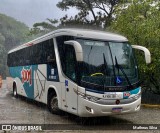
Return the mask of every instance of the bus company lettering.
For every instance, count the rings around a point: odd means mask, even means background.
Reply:
[[[32,79],[31,78],[32,72],[31,68],[29,69],[25,69],[23,68],[21,72],[22,82],[23,83],[27,82],[28,83],[30,84],[28,85],[32,85]]]

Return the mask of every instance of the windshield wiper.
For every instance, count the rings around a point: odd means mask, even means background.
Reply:
[[[111,55],[112,64],[114,65],[112,65],[114,77],[114,81],[115,87],[117,85],[116,80],[116,75],[114,63],[112,53],[111,49],[108,43],[110,53]]]
[[[103,54],[103,57],[105,69],[105,75],[107,75],[107,69],[108,67],[107,63],[104,52]]]
[[[130,87],[132,88],[134,87],[130,84],[132,83],[130,82],[128,77],[121,66],[120,64],[119,66],[117,59],[115,55],[115,64],[119,72],[119,68],[120,69],[127,81]]]

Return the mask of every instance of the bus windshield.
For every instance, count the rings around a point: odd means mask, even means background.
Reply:
[[[128,42],[114,42],[100,41],[84,39],[77,39],[78,42],[82,45],[83,53],[83,61],[80,65],[81,82],[91,84],[102,86],[128,86],[137,82],[138,82],[138,73],[137,66],[132,49],[131,45],[128,44]]]

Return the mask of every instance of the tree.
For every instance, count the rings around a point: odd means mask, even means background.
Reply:
[[[5,63],[6,55],[6,51],[4,47],[5,38],[0,32],[0,70],[4,70],[2,71],[0,71],[0,76],[3,76],[3,71],[4,71],[6,66],[5,67],[6,61]]]
[[[0,45],[4,44],[5,40],[5,38],[0,32]]]
[[[141,45],[145,46],[146,47],[151,51],[152,58],[152,62],[153,63],[148,66],[145,65],[143,60],[144,60],[143,56],[137,56],[139,64],[141,79],[145,81],[143,82],[148,86],[152,87],[154,92],[156,93],[160,93],[160,65],[160,51],[159,53],[160,45],[160,1],[154,0],[140,0],[142,1],[137,0],[133,0],[133,3],[128,5],[127,7],[123,8],[120,6],[116,8],[120,10],[117,10],[116,15],[116,19],[113,23],[112,25],[112,29],[114,29],[122,34],[123,34],[129,39],[132,44]]]
[[[6,61],[7,63],[7,52],[12,48],[19,45],[23,42],[27,40],[27,35],[29,32],[29,28],[24,24],[14,19],[3,14],[0,14],[0,76],[1,74],[4,78],[7,74],[8,76],[7,66]]]
[[[49,32],[56,29],[56,24],[58,24],[58,20],[54,19],[54,20],[48,18],[47,21],[48,22],[43,22],[35,23],[33,26],[33,28],[31,28],[29,36],[33,36],[32,35],[36,37],[39,36],[40,36]]]
[[[4,36],[3,37],[5,41],[4,42],[4,46],[7,51],[14,47],[15,46],[19,45],[19,44],[25,40],[27,36],[25,36],[29,33],[29,29],[25,24],[15,20],[16,19],[14,19],[3,14],[0,14],[0,31],[1,35],[0,36]]]
[[[58,7],[63,10],[67,10],[74,7],[79,11],[78,14],[73,17],[72,15],[70,18],[67,15],[61,18],[61,24],[64,26],[68,24],[76,24],[91,25],[95,25],[98,27],[100,26],[101,28],[103,24],[103,27],[111,26],[110,25],[113,19],[113,13],[114,13],[116,8],[115,7],[119,4],[124,2],[124,0],[62,0],[57,4],[57,8]],[[89,17],[92,16],[92,18]]]
[[[33,38],[40,36],[53,30],[60,27],[71,26],[71,27],[76,26],[81,26],[85,27],[85,26],[89,27],[91,26],[95,28],[102,28],[110,26],[111,23],[114,18],[113,14],[115,11],[118,4],[128,3],[130,1],[128,0],[63,0],[59,2],[58,1],[57,7],[58,7],[62,10],[67,10],[71,8],[75,8],[79,11],[77,15],[69,17],[66,15],[60,19],[60,23],[58,20],[54,19],[55,20],[49,19],[47,19],[47,21],[34,24],[32,29],[30,30],[30,34],[28,34],[33,36]]]

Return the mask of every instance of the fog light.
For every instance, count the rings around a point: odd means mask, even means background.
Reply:
[[[90,108],[86,106],[86,109],[88,112],[93,114],[94,113],[93,109]]]
[[[136,110],[140,107],[140,103],[136,108]]]

